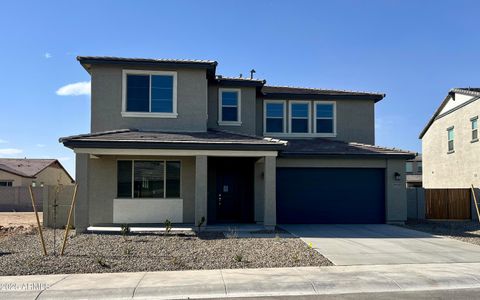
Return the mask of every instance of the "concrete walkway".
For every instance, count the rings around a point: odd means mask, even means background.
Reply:
[[[372,292],[392,292],[449,289],[480,288],[480,262],[470,264],[441,264],[370,266],[281,268],[273,269],[246,269],[222,270],[119,273],[51,275],[13,276],[0,277],[0,299],[145,299],[173,299],[266,296],[295,295],[322,295]]]
[[[370,265],[403,264],[446,263],[457,263],[480,262],[480,246],[467,243],[426,233],[390,225],[380,224],[373,225],[282,225],[282,227],[294,235],[299,237],[305,242],[310,245],[336,265]]]

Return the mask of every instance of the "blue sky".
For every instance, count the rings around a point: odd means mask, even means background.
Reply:
[[[58,142],[58,137],[89,132],[90,108],[89,95],[58,95],[57,91],[65,85],[89,81],[88,73],[76,62],[75,55],[106,55],[132,57],[210,59],[219,61],[218,73],[229,76],[246,75],[251,68],[257,69],[257,77],[266,79],[271,84],[384,92],[388,96],[376,105],[376,144],[421,151],[418,134],[451,87],[479,86],[478,70],[480,42],[480,1],[250,1],[4,1],[0,5],[0,157],[58,157],[69,171],[74,171],[74,154]],[[78,88],[63,89],[61,94],[82,93]]]

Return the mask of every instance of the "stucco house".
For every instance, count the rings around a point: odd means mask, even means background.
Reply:
[[[421,133],[419,137],[422,141],[423,163],[423,186],[428,189],[443,188],[470,188],[473,183],[475,188],[480,188],[480,144],[478,140],[478,117],[480,113],[480,94],[480,88],[455,88],[450,90]]]
[[[407,187],[422,187],[422,174],[423,170],[422,161],[422,156],[421,154],[417,154],[413,159],[410,159],[406,161],[406,181]]]
[[[352,91],[270,86],[265,81],[251,78],[228,78],[216,74],[217,61],[150,59],[81,56],[76,58],[91,76],[91,133],[61,138],[61,142],[76,153],[76,177],[79,187],[75,216],[75,226],[80,232],[95,224],[162,223],[167,219],[174,223],[197,224],[234,223],[258,223],[268,227],[283,223],[403,223],[407,217],[405,175],[405,160],[414,157],[410,152],[375,146],[374,118],[375,104],[384,98],[384,94]]]
[[[74,180],[57,159],[34,159],[0,158],[0,187],[33,186],[56,185],[60,184],[65,185],[72,184]]]

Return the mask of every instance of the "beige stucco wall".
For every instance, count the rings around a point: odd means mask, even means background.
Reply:
[[[79,185],[78,207],[76,210],[76,225],[81,229],[85,229],[89,225],[113,222],[113,201],[117,195],[117,160],[121,159],[176,160],[181,161],[181,197],[183,200],[183,219],[184,223],[194,223],[195,203],[195,157],[189,157],[125,156],[102,156],[96,159],[82,154],[77,154],[77,159],[85,168],[77,168],[77,182]],[[162,223],[164,219],[157,222]]]
[[[23,184],[23,178],[17,175],[15,175],[11,173],[0,170],[0,180],[11,181],[12,181],[12,186],[22,186]]]
[[[237,132],[246,134],[255,135],[256,118],[255,120],[256,112],[256,87],[224,87],[230,89],[239,89],[241,92],[241,120],[242,124],[240,126],[218,125],[219,97],[219,88],[224,88],[217,85],[210,85],[208,88],[208,128]]]
[[[279,158],[277,161],[277,167],[308,167],[331,168],[380,168],[385,169],[385,191],[386,223],[403,223],[407,217],[407,202],[406,193],[405,170],[405,159],[361,158],[357,159],[353,158],[325,158],[321,159],[289,158]],[[401,177],[398,181],[394,179],[395,173],[399,173]]]
[[[176,70],[150,67],[151,68],[134,68],[127,66],[115,65],[117,66],[94,65],[91,71],[91,131],[94,132],[130,128],[149,130],[182,131],[205,131],[207,126],[207,86],[206,71],[198,69],[180,69]],[[139,117],[122,117],[121,113],[122,109],[122,69],[136,69],[158,71],[177,71],[177,106],[178,118]]]
[[[469,188],[472,183],[476,187],[480,187],[480,142],[471,143],[471,118],[480,115],[480,101],[477,100],[450,113],[434,121],[422,139],[423,169],[423,186],[426,188]],[[454,126],[454,152],[448,155],[447,128]]]

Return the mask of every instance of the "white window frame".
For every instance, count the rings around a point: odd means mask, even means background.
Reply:
[[[182,186],[183,182],[182,177],[182,173],[183,161],[180,159],[135,159],[121,158],[117,159],[116,168],[116,180],[117,188],[116,195],[115,199],[133,199],[131,200],[140,199],[157,199],[161,200],[170,199],[182,199]],[[148,161],[163,162],[164,164],[163,172],[164,178],[164,193],[163,198],[138,198],[134,197],[134,186],[135,182],[134,177],[134,173],[135,161]],[[180,176],[179,174],[180,181],[180,190],[179,197],[171,198],[166,198],[166,162],[180,162]],[[132,162],[131,175],[131,194],[132,196],[128,198],[124,197],[120,198],[118,196],[118,161],[128,161]]]
[[[447,153],[453,153],[455,150],[455,135],[454,126],[450,126],[452,127],[447,128]],[[453,134],[453,139],[450,140],[449,133],[450,130],[452,130]],[[449,146],[451,140],[452,142],[452,148],[450,151]]]
[[[295,100],[290,100],[288,106],[289,113],[288,116],[289,121],[288,123],[289,125],[288,132],[290,136],[300,136],[311,135],[312,133],[312,119],[311,101]],[[295,104],[308,104],[308,132],[292,132],[292,105],[294,105]]]
[[[315,136],[324,137],[336,137],[337,125],[336,101],[314,101],[313,123],[313,131],[315,135]],[[332,104],[333,106],[333,120],[332,118],[333,124],[333,132],[329,133],[317,133],[317,109],[317,104]],[[329,118],[318,118],[319,119],[331,119]]]
[[[122,71],[122,111],[121,113],[122,117],[137,117],[160,118],[178,118],[177,107],[177,72],[171,71],[159,71],[137,70],[132,70],[128,69]],[[173,76],[173,85],[172,106],[173,110],[171,113],[157,112],[129,112],[126,110],[127,106],[127,76],[132,74],[137,75],[148,75],[151,77],[153,75],[160,75]],[[151,79],[150,77],[149,99],[149,106],[151,111]]]
[[[281,134],[285,134],[287,131],[287,101],[285,100],[264,100],[263,113],[264,118],[263,119],[263,131],[264,135],[268,134],[272,135]],[[270,103],[279,104],[283,104],[284,109],[283,110],[283,131],[281,132],[267,132],[267,125],[266,127],[267,121],[267,104],[269,104]]]
[[[478,124],[478,116],[476,116],[470,119],[471,135],[471,142],[473,143],[479,141],[479,135]],[[476,131],[477,133],[477,138],[474,139],[473,136],[473,132]],[[475,129],[473,129],[473,122],[476,122],[477,126],[477,128]]]
[[[218,93],[218,125],[225,126],[240,126],[242,125],[241,116],[241,89],[233,88],[219,88]],[[223,121],[222,110],[223,105],[222,104],[223,100],[222,97],[222,93],[224,92],[236,92],[238,96],[237,103],[237,121]]]

